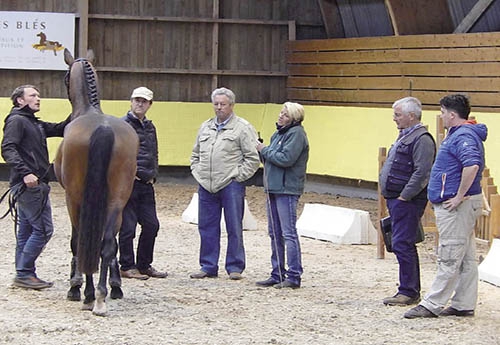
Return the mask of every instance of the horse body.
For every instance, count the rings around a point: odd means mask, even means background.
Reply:
[[[72,226],[71,248],[73,253],[71,276],[71,287],[68,293],[68,300],[80,300],[80,288],[83,282],[82,272],[86,277],[84,309],[92,309],[95,315],[106,315],[105,298],[107,294],[106,283],[109,270],[112,298],[119,298],[123,296],[116,255],[118,247],[116,237],[122,223],[122,212],[130,196],[136,171],[136,164],[138,145],[138,137],[130,125],[123,120],[102,113],[97,95],[97,76],[89,61],[82,59],[74,60],[69,52],[65,49],[65,61],[70,67],[67,80],[69,98],[72,104],[72,120],[66,127],[64,137],[59,147],[54,166],[57,179],[65,190],[67,206]],[[91,274],[100,271],[96,295]]]

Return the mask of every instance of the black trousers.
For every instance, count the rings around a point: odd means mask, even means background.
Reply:
[[[135,180],[133,190],[130,198],[123,212],[123,219],[121,229],[119,235],[119,252],[120,250],[119,262],[122,270],[128,270],[134,268],[144,270],[150,267],[153,261],[153,256],[155,241],[159,228],[159,221],[157,216],[154,185]],[[138,223],[141,227],[141,229],[137,246],[137,255],[136,260],[134,254],[134,239],[136,235],[136,230]]]

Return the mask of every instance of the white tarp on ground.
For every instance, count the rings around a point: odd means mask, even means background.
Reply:
[[[376,243],[377,239],[377,232],[370,219],[369,212],[360,210],[332,206],[320,204],[312,204],[306,203],[302,213],[297,222],[297,228],[299,235],[341,244],[365,244]]]
[[[182,214],[182,220],[189,223],[198,224],[198,194],[194,193],[192,198],[187,208]],[[245,204],[244,208],[243,227],[244,230],[257,230],[257,224],[256,220],[250,211],[248,205],[246,198],[243,204]],[[224,213],[222,211],[221,228],[225,229]]]
[[[488,282],[497,286],[500,286],[500,239],[493,239],[492,244],[486,257],[478,267],[479,273],[479,279]]]

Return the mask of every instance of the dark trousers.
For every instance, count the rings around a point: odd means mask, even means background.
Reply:
[[[396,199],[387,199],[387,206],[391,217],[392,233],[392,247],[399,264],[399,277],[400,285],[398,291],[401,294],[411,297],[419,297],[421,288],[420,279],[419,258],[416,246],[417,233],[419,230],[419,222],[425,210],[427,200],[419,200],[403,201]]]
[[[131,196],[123,212],[123,219],[121,229],[119,235],[119,243],[120,257],[119,262],[122,270],[128,270],[134,268],[144,270],[150,267],[153,260],[153,256],[155,241],[159,228],[159,221],[157,217],[155,195],[153,184],[146,184],[136,180],[133,189]],[[134,259],[134,239],[136,235],[136,229],[138,223],[142,227],[137,246],[137,260]]]

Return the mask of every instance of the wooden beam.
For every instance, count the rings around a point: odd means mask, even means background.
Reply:
[[[344,31],[341,18],[338,10],[338,6],[336,0],[317,0],[320,10],[327,38],[337,38],[344,37]]]
[[[212,40],[212,58],[211,67],[214,71],[218,69],[218,64],[219,56],[218,52],[219,42],[219,25],[218,21],[213,23]],[[220,9],[219,0],[213,0],[213,12],[212,19],[219,19],[219,15]],[[218,75],[214,74],[212,77],[212,90],[216,89],[218,85]]]
[[[95,66],[96,70],[100,72],[134,73],[168,74],[201,75],[211,75],[250,76],[279,77],[287,77],[289,72],[271,71],[247,70],[227,70],[195,69],[167,68],[145,68],[129,67]]]
[[[88,48],[88,25],[89,11],[88,0],[78,0],[78,13],[79,17],[78,24],[79,22],[78,33],[78,51],[72,55],[77,56],[86,56]]]
[[[113,20],[143,21],[164,22],[173,22],[196,23],[211,23],[230,24],[253,25],[264,25],[287,26],[289,25],[289,21],[281,20],[269,20],[247,19],[235,19],[213,18],[178,17],[145,16],[121,15],[97,14],[89,14],[88,18],[92,19]]]
[[[395,36],[399,36],[399,34],[398,25],[396,20],[391,2],[391,0],[385,0],[385,5],[387,9],[392,25],[394,33]]]
[[[491,4],[495,0],[478,0],[478,1],[457,27],[454,31],[454,33],[465,33],[469,31],[472,26],[476,23],[479,18],[486,10]]]

